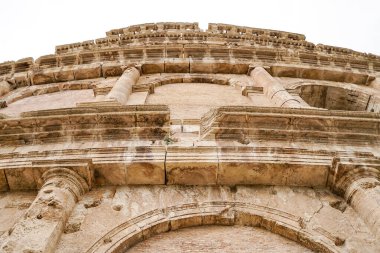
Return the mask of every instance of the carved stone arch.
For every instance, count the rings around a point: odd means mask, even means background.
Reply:
[[[147,83],[143,84],[149,86],[149,91],[150,93],[154,93],[155,88],[165,85],[169,84],[180,83],[207,83],[212,84],[227,85],[231,85],[230,78],[226,76],[222,76],[196,75],[188,75],[185,74],[181,75],[173,75],[156,78],[154,80],[146,82]]]
[[[198,74],[184,74],[154,78],[145,84],[139,84],[133,89],[138,91],[147,86],[149,87],[149,93],[145,100],[145,104],[163,104],[169,106],[171,113],[171,119],[192,120],[200,120],[201,117],[212,109],[222,106],[252,106],[252,101],[248,96],[244,96],[240,88],[244,80],[235,79],[230,76],[218,75],[213,76]]]
[[[10,92],[2,98],[4,104],[0,106],[9,108],[2,109],[2,113],[10,115],[17,115],[23,112],[38,110],[55,109],[69,107],[75,107],[76,103],[86,102],[95,100],[92,81],[83,81],[73,81],[62,83],[57,83],[37,85],[33,85],[26,90],[22,89],[17,89]]]
[[[339,246],[342,245],[340,239],[330,235],[327,231],[320,227],[314,228],[310,228],[305,225],[301,217],[295,216],[279,210],[247,203],[237,202],[214,201],[200,204],[186,204],[159,209],[154,210],[140,215],[114,228],[105,234],[86,251],[88,253],[98,253],[102,252],[113,253],[122,253],[133,246],[155,235],[184,228],[207,225],[219,225],[230,226],[235,225],[255,227],[259,227],[278,235],[282,236],[316,252],[344,252]]]
[[[91,82],[85,81],[78,81],[76,82],[58,83],[43,85],[39,85],[33,86],[26,92],[23,90],[16,90],[11,93],[9,93],[2,99],[6,101],[8,105],[17,101],[23,99],[34,96],[42,95],[65,91],[69,91],[88,90],[92,89],[92,85]]]

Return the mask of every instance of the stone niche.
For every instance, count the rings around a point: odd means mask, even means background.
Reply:
[[[340,87],[329,86],[321,85],[305,85],[300,88],[300,97],[311,106],[331,110],[361,111],[366,111],[371,96],[361,91],[353,89],[347,89]]]

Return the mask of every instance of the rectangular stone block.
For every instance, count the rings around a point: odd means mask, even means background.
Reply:
[[[99,63],[95,63],[93,64],[88,64],[80,65],[76,66],[75,70],[74,71],[75,80],[81,80],[88,79],[97,78],[101,77],[101,66]]]
[[[171,59],[165,61],[165,73],[189,73],[190,71],[190,64],[189,59]]]
[[[24,190],[29,190],[36,189],[36,183],[35,181],[33,169],[29,168],[22,168],[18,169],[9,169],[5,170],[6,177],[8,182],[9,188],[11,191]]]
[[[164,156],[164,152],[160,160],[158,155],[156,161],[146,162],[132,162],[126,166],[126,184],[137,185],[146,185],[165,184],[165,179]]]
[[[71,81],[75,79],[74,76],[74,72],[72,67],[63,67],[59,69],[56,69],[56,72],[54,74],[55,80],[58,82]]]
[[[216,149],[207,147],[181,148],[174,147],[168,149],[166,160],[166,174],[167,184],[201,185],[213,185],[217,184],[218,160]]]
[[[220,162],[219,167],[218,184],[225,185],[280,185],[295,186],[318,187],[322,187],[326,186],[329,167],[326,165],[300,164],[282,163],[277,163],[269,162],[265,163],[259,162],[241,162],[237,161],[235,162]]]
[[[93,165],[95,185],[99,186],[114,185],[118,186],[119,185],[125,185],[126,183],[126,165],[122,163],[118,163],[109,161],[105,162],[99,163]]]

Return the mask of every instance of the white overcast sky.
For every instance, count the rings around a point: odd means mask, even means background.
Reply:
[[[380,0],[374,0],[272,0],[248,1],[234,0],[224,1],[190,0],[186,1],[174,0],[139,0],[131,1],[105,0],[101,1],[91,0],[2,0],[0,4],[0,62],[30,57],[36,59],[40,56],[54,53],[55,45],[71,43],[105,37],[105,32],[114,28],[119,28],[142,23],[174,21],[183,22],[198,22],[202,29],[206,29],[208,23],[222,23],[287,31],[305,34],[308,41],[313,42],[349,48],[359,51],[372,53],[380,55]]]

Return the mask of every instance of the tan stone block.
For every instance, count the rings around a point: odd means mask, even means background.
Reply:
[[[171,230],[174,231],[183,228],[189,227],[198,226],[202,225],[202,217],[200,216],[196,217],[182,218],[172,220],[171,223]]]
[[[126,183],[126,165],[122,163],[112,163],[110,162],[106,164],[95,164],[93,165],[95,185],[99,186],[112,185],[125,185]]]
[[[167,136],[168,136],[170,130],[169,127],[159,127],[154,126],[150,127],[139,127],[135,129],[135,133],[137,138],[144,140],[162,140]]]
[[[280,163],[240,162],[219,162],[218,184],[235,185],[243,184],[250,185],[282,185],[299,186],[318,187],[322,187],[326,185],[329,167],[325,165],[315,165],[309,164],[302,165],[298,164]]]
[[[169,125],[170,115],[168,112],[152,112],[148,114],[149,113],[143,112],[145,113],[136,113],[136,126],[139,127],[144,127],[148,126],[153,127],[158,127],[167,126]]]
[[[165,61],[165,73],[190,73],[190,63],[188,59],[171,59]]]
[[[141,70],[143,74],[148,74],[161,73],[165,72],[164,62],[162,61],[158,61],[154,62],[147,62],[143,64]]]
[[[34,179],[34,173],[32,169],[28,168],[19,168],[21,169],[15,168],[17,169],[7,169],[5,172],[9,187],[10,190],[30,190],[38,188]]]
[[[136,125],[135,121],[136,121],[134,113],[117,113],[113,114],[103,114],[97,115],[97,123],[100,125],[104,124],[105,125],[117,127],[122,127],[120,126],[127,127],[135,127]]]
[[[14,80],[18,87],[21,87],[30,85],[30,81],[28,72],[21,72],[19,73],[15,73],[13,76]]]
[[[75,67],[74,72],[75,80],[81,80],[94,78],[98,78],[102,76],[102,68],[100,64],[99,63],[95,63],[93,64],[89,64],[79,65]]]
[[[160,162],[132,162],[126,166],[126,184],[147,185],[161,184],[165,184],[165,173],[164,162],[162,161]]]
[[[32,81],[34,85],[44,84],[48,83],[52,83],[55,81],[54,72],[54,71],[47,69],[44,70],[36,71],[35,70],[32,76]]]
[[[167,184],[173,184],[196,185],[215,185],[217,182],[217,175],[218,167],[217,163],[213,162],[204,162],[200,161],[188,162],[174,162],[166,161],[166,174]]]
[[[74,76],[74,71],[72,67],[63,67],[59,69],[56,69],[56,72],[54,74],[55,80],[58,82],[71,81],[75,79]]]
[[[104,77],[120,76],[122,75],[124,71],[123,66],[121,63],[117,62],[105,62],[107,63],[103,63],[101,67]]]

